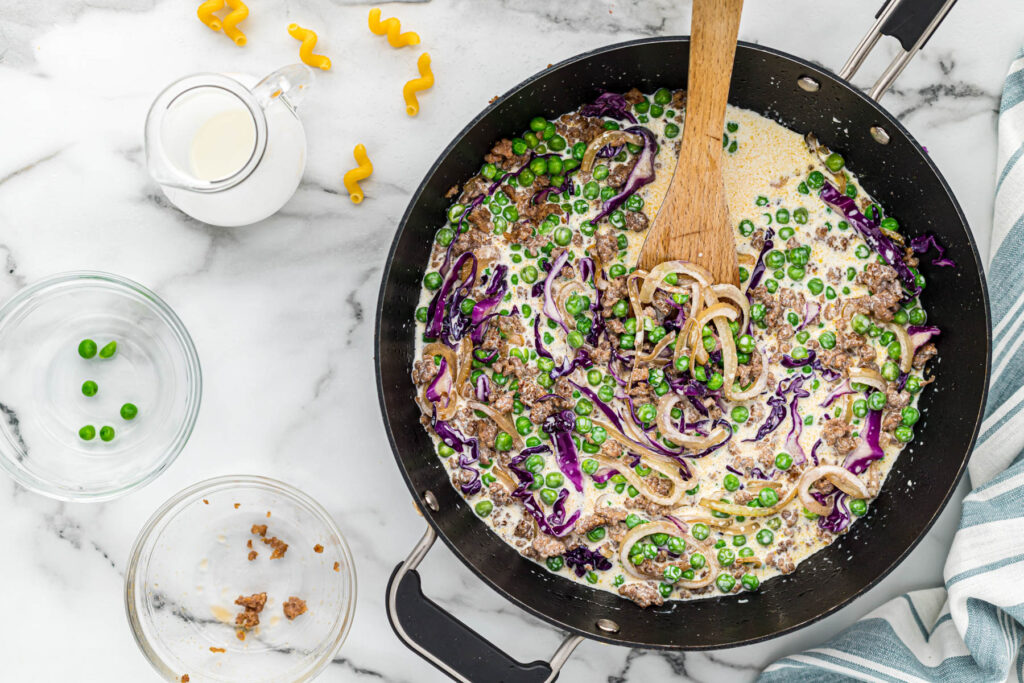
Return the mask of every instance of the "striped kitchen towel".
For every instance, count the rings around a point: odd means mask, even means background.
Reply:
[[[968,469],[974,489],[964,500],[960,525],[944,568],[945,587],[912,592],[886,603],[822,646],[783,658],[764,670],[759,683],[855,680],[882,681],[1023,681],[1024,677],[1024,417],[1024,160],[1024,49],[1013,62],[1005,82],[999,114],[997,178],[991,255],[988,272],[994,330],[993,370],[985,418]]]

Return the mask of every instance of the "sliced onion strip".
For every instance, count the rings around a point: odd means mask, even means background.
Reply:
[[[884,326],[896,335],[895,336],[900,345],[901,350],[900,365],[900,370],[905,373],[909,373],[912,369],[912,365],[915,348],[905,327],[891,323]]]
[[[680,395],[670,392],[661,397],[657,405],[657,424],[663,436],[673,442],[692,450],[702,450],[721,442],[727,436],[727,432],[721,427],[717,427],[706,436],[689,434],[680,431],[675,425],[670,413],[675,404],[681,400]]]
[[[664,506],[671,506],[677,503],[684,493],[684,485],[678,473],[661,461],[648,461],[646,465],[657,472],[666,476],[673,485],[672,493],[667,496],[660,495],[651,490],[644,480],[627,464],[596,453],[593,457],[603,464],[618,470],[623,477],[653,503]]]
[[[706,498],[701,499],[700,505],[715,511],[736,516],[755,517],[761,517],[773,515],[780,511],[796,496],[798,487],[793,487],[785,496],[781,497],[778,503],[770,507],[752,507],[713,500]]]
[[[503,414],[499,413],[487,405],[473,401],[466,404],[470,408],[485,413],[501,430],[507,432],[511,436],[516,447],[520,449],[524,448],[525,444],[522,438],[517,431]]]
[[[644,138],[638,134],[628,133],[624,131],[616,129],[617,130],[608,130],[598,135],[590,142],[585,151],[580,166],[581,172],[590,173],[597,155],[606,145],[619,145],[625,143],[629,143],[641,146],[645,144]]]
[[[629,552],[636,542],[643,538],[654,534],[663,533],[673,536],[677,536],[681,533],[678,528],[669,522],[661,521],[653,521],[639,524],[627,532],[620,543],[618,558],[621,565],[625,568],[627,572],[636,577],[648,580],[652,578],[636,571],[635,566],[629,557]]]
[[[886,390],[886,382],[878,371],[868,368],[857,367],[848,369],[848,375],[851,381],[870,386],[884,393]]]

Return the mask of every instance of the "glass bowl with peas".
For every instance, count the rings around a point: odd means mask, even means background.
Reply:
[[[283,482],[258,476],[240,475],[213,478],[193,485],[174,495],[154,513],[139,533],[130,554],[124,585],[125,606],[132,633],[144,656],[165,680],[180,681],[186,673],[192,683],[211,681],[246,681],[250,683],[311,680],[328,665],[346,638],[354,617],[357,588],[354,562],[348,544],[330,514],[310,496]]]
[[[61,500],[95,501],[111,499],[147,484],[171,464],[189,439],[198,413],[202,389],[201,372],[195,346],[180,319],[157,295],[136,282],[114,275],[96,272],[74,272],[52,276],[22,289],[0,308],[0,401],[5,419],[0,420],[0,467],[24,487]]]

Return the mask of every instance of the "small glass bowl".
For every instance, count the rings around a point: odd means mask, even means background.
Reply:
[[[52,276],[21,290],[0,308],[0,459],[0,467],[27,489],[61,500],[97,501],[114,498],[149,483],[173,462],[190,437],[199,410],[202,388],[200,364],[193,342],[178,316],[158,297],[142,285],[115,275],[97,272],[73,272]],[[83,358],[78,351],[80,341],[91,338],[99,349],[116,340],[117,350],[111,358]],[[119,408],[126,403],[137,405],[138,415],[132,420],[122,419]],[[86,396],[81,388],[88,379],[99,385],[95,395]],[[79,429],[90,424],[97,434],[89,441],[80,437]],[[103,426],[113,427],[115,438],[104,442],[99,435]]]
[[[307,495],[284,483],[257,476],[226,476],[200,482],[176,494],[155,513],[141,531],[131,552],[125,582],[126,611],[137,644],[156,670],[169,681],[178,681],[187,674],[191,683],[241,681],[249,683],[310,680],[328,665],[348,634],[354,615],[356,592],[355,569],[347,543],[328,513]],[[265,592],[268,596],[258,624],[240,639],[234,616],[244,610],[234,602],[237,597]],[[286,619],[282,604],[292,596],[305,600],[309,611],[292,620]],[[283,558],[271,559],[272,547],[262,541],[274,537],[289,544]],[[252,527],[267,524],[265,538]],[[252,551],[259,553],[253,560],[247,559]]]

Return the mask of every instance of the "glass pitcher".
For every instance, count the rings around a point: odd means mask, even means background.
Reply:
[[[244,226],[271,216],[287,202],[299,184],[305,166],[306,142],[303,127],[294,110],[315,79],[311,68],[296,63],[281,69],[260,80],[250,76],[203,73],[182,78],[165,88],[152,103],[145,124],[145,146],[148,170],[168,199],[181,210],[200,221],[219,226]]]

